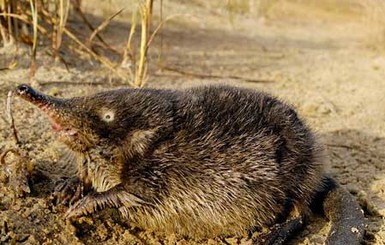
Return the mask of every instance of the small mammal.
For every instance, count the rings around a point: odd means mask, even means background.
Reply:
[[[36,105],[48,115],[53,128],[68,147],[82,156],[77,179],[88,193],[68,209],[66,218],[83,215],[105,207],[117,208],[125,218],[142,228],[174,233],[198,239],[208,237],[224,235],[234,235],[260,227],[269,227],[272,231],[253,242],[257,244],[283,244],[294,231],[301,229],[313,206],[321,206],[333,225],[327,239],[327,244],[359,244],[364,232],[364,219],[362,211],[352,196],[325,174],[322,169],[321,149],[312,133],[292,107],[267,94],[251,90],[226,86],[207,86],[178,91],[157,89],[121,89],[98,93],[90,96],[65,99],[52,97],[36,91],[28,85],[19,85],[15,91],[18,96]]]

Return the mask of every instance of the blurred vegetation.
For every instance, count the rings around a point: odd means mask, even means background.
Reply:
[[[55,60],[61,61],[67,66],[65,60],[61,57],[60,50],[63,45],[77,53],[87,54],[111,70],[116,75],[134,87],[139,87],[143,86],[146,80],[147,68],[147,55],[150,44],[156,33],[151,33],[151,23],[153,0],[137,0],[137,11],[133,13],[129,36],[125,50],[119,51],[108,45],[99,34],[113,19],[123,11],[122,9],[106,19],[97,27],[93,26],[81,9],[81,0],[0,0],[0,36],[3,46],[16,45],[23,43],[31,46],[30,83],[33,83],[36,70],[36,57],[37,47],[39,43],[48,42],[51,47],[51,54]],[[88,39],[83,38],[76,34],[67,23],[70,12],[76,13],[92,33]],[[95,51],[94,45],[119,55],[121,61],[117,62]],[[140,25],[141,29],[140,42],[139,47],[132,47],[133,36],[137,27],[137,16],[140,17]],[[8,65],[10,69],[15,66],[15,61]],[[73,42],[62,42],[65,38]],[[99,39],[96,45],[93,39]],[[159,31],[160,27],[155,30]],[[126,69],[119,69],[122,67]]]
[[[83,55],[97,61],[112,71],[112,73],[133,87],[142,87],[148,78],[147,74],[149,61],[147,55],[152,42],[164,23],[168,18],[163,21],[162,14],[163,1],[159,0],[160,8],[160,22],[157,27],[152,25],[153,13],[153,0],[143,0],[121,1],[123,8],[108,17],[98,26],[94,26],[82,9],[82,0],[0,0],[0,43],[5,47],[13,45],[17,46],[22,43],[31,47],[30,71],[30,82],[34,81],[36,70],[36,50],[43,45],[51,47],[49,53],[56,61],[64,63],[67,67],[66,61],[62,55],[64,49],[73,51],[74,54]],[[271,17],[271,12],[278,12],[276,18],[280,18],[280,14],[291,11],[298,6],[306,6],[330,13],[355,13],[359,12],[362,17],[378,35],[373,39],[378,38],[380,43],[385,40],[385,2],[381,0],[296,0],[215,0],[211,1],[197,0],[180,1],[180,4],[188,4],[203,6],[207,8],[227,11],[230,22],[234,24],[236,16],[243,15],[263,19]],[[131,10],[131,23],[126,27],[129,33],[125,47],[120,50],[109,45],[100,34],[113,20],[117,16],[122,12],[124,7]],[[76,16],[89,31],[80,33],[73,23],[68,22],[70,16]],[[99,1],[100,9],[106,8],[114,1]],[[17,66],[17,61],[13,61],[6,65],[9,70]],[[137,37],[139,41],[134,42]]]

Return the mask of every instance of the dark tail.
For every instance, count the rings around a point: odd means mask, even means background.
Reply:
[[[331,223],[331,228],[326,241],[326,244],[333,245],[345,244],[354,245],[361,243],[365,230],[366,224],[363,212],[359,205],[353,196],[331,178],[327,177],[325,180],[326,188],[317,194],[312,204],[313,211],[322,211]]]

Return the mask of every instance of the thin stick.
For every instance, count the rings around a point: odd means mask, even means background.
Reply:
[[[109,17],[100,24],[93,32],[89,38],[87,44],[90,48],[91,46],[91,44],[95,36],[109,24],[112,20],[113,19],[118,15],[125,9],[123,8],[117,12]]]
[[[127,59],[128,54],[130,54],[132,59],[133,57],[133,54],[131,46],[132,42],[132,39],[136,31],[137,18],[137,14],[136,12],[132,14],[131,23],[131,25],[126,47],[123,58],[123,62],[122,63]]]
[[[0,13],[0,16],[16,18],[20,20],[25,23],[30,24],[31,24],[31,23],[26,16],[16,14],[8,13]],[[44,35],[47,35],[48,33],[48,32],[45,28],[40,25],[37,25],[38,30]]]
[[[14,120],[12,112],[12,96],[13,92],[11,91],[9,91],[7,97],[6,109],[9,122],[10,122],[10,125],[16,145],[20,146],[20,141],[19,139],[17,130],[14,123]]]
[[[6,34],[5,27],[3,27],[3,26],[0,21],[0,34],[2,38],[3,42],[3,46],[7,46],[8,42],[9,44],[8,39],[8,35]]]
[[[58,43],[57,48],[59,49],[60,46],[62,41],[62,36],[63,30],[67,22],[68,17],[69,13],[69,8],[70,4],[69,0],[66,1],[65,6],[65,10],[64,8],[64,4],[63,0],[60,0],[60,19],[58,31],[59,31]]]
[[[135,70],[136,64],[135,54],[134,52],[131,46],[132,46],[132,40],[134,35],[136,31],[137,19],[137,11],[136,11],[132,14],[131,21],[131,25],[129,35],[127,42],[126,47],[124,51],[121,63],[122,68],[123,67],[127,67],[127,62],[130,57],[131,65],[128,69],[131,79],[131,81],[134,81],[135,78],[133,72],[133,67]]]
[[[111,70],[121,78],[125,80],[127,79],[127,77],[121,74],[115,67],[115,66],[109,59],[98,55],[90,49],[83,43],[71,32],[67,29],[65,27],[64,32],[64,33],[74,41],[82,48],[86,50],[90,55],[103,64],[108,68]],[[128,82],[130,86],[136,87],[136,85],[131,82]]]
[[[28,17],[26,16],[16,14],[10,13],[0,13],[0,16],[8,17],[17,18],[20,20],[21,20],[27,23],[31,23],[28,21]]]
[[[138,87],[142,87],[144,84],[143,80],[144,82],[145,73],[147,70],[147,54],[148,48],[147,43],[148,45],[149,31],[148,29],[150,26],[152,6],[152,1],[154,0],[147,0],[145,4],[140,7],[141,23],[141,33],[140,52],[139,61],[136,74],[135,85]]]
[[[185,15],[175,14],[177,15],[170,16],[165,19],[166,20],[161,20],[161,21],[151,35],[148,40],[147,45],[147,50],[158,33],[159,32],[160,32],[164,24],[170,20],[176,17],[182,16],[186,16]],[[162,43],[161,44],[162,46]]]
[[[95,29],[81,9],[79,0],[73,0],[72,3],[72,4],[74,8],[82,19],[83,21],[89,29],[93,32],[95,31]],[[100,42],[104,45],[104,48],[106,48],[111,51],[119,55],[121,55],[119,51],[112,47],[97,33],[96,36]]]
[[[158,59],[158,64],[160,64],[162,58],[163,52],[163,44],[164,38],[163,38],[162,25],[161,27],[159,23],[160,28],[159,26],[160,36],[160,47]],[[160,0],[160,23],[163,23],[163,0]],[[151,37],[150,40],[149,42],[151,42]]]
[[[37,37],[38,15],[37,17],[38,13],[37,7],[36,0],[30,0],[30,5],[32,14],[33,26],[33,42],[31,58],[30,73],[30,82],[31,84],[34,79],[36,71],[36,53],[37,41]]]
[[[138,65],[136,75],[135,84],[137,87],[141,87],[142,85],[144,73],[144,66],[146,65],[147,57],[147,28],[146,19],[145,14],[146,16],[145,10],[141,10],[141,35],[140,52]]]
[[[3,40],[3,43],[4,47],[8,45],[9,43],[10,45],[10,32],[9,34],[6,30],[6,29],[5,25],[3,28],[3,24],[1,22],[1,17],[0,20],[0,33]],[[2,11],[6,12],[6,10],[7,6],[5,5],[10,4],[4,1],[3,4],[4,5]],[[4,20],[6,20],[8,19],[4,16],[5,17]]]
[[[19,27],[18,21],[17,19],[13,19],[14,32],[14,36],[15,38],[19,37],[19,29],[18,25]],[[11,6],[12,12],[16,12],[17,10],[17,3],[18,5],[17,1],[11,1]]]
[[[9,17],[7,18],[8,24],[7,23],[8,27],[8,30],[10,41],[11,44],[13,41],[14,34],[13,32],[12,21],[11,17]],[[5,10],[9,13],[12,13],[12,7],[11,5],[13,4],[8,3],[6,4],[7,10]]]
[[[58,27],[57,14],[55,14],[52,18],[56,19],[55,20],[54,24],[52,24],[52,44],[51,42],[53,53],[53,57],[56,58],[58,51],[57,44],[58,46]],[[57,13],[58,11],[58,1],[54,1],[53,3],[54,7],[54,12]]]
[[[104,65],[111,70],[117,75],[124,80],[128,79],[127,78],[127,77],[119,72],[115,67],[114,63],[109,60],[108,58],[104,57],[98,55],[77,38],[75,34],[74,34],[66,27],[63,28],[65,34],[82,48],[93,57]],[[45,16],[49,22],[54,23],[54,19],[49,15],[47,11],[43,10],[42,11],[42,12]],[[137,86],[133,83],[129,81],[128,84],[131,86],[135,87]]]
[[[152,24],[152,20],[153,4],[153,0],[147,0],[146,2],[147,18],[147,36],[149,36],[151,30]]]

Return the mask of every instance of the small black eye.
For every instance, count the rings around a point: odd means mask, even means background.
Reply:
[[[105,114],[105,119],[109,120],[111,117],[111,116],[107,114],[106,116]]]

